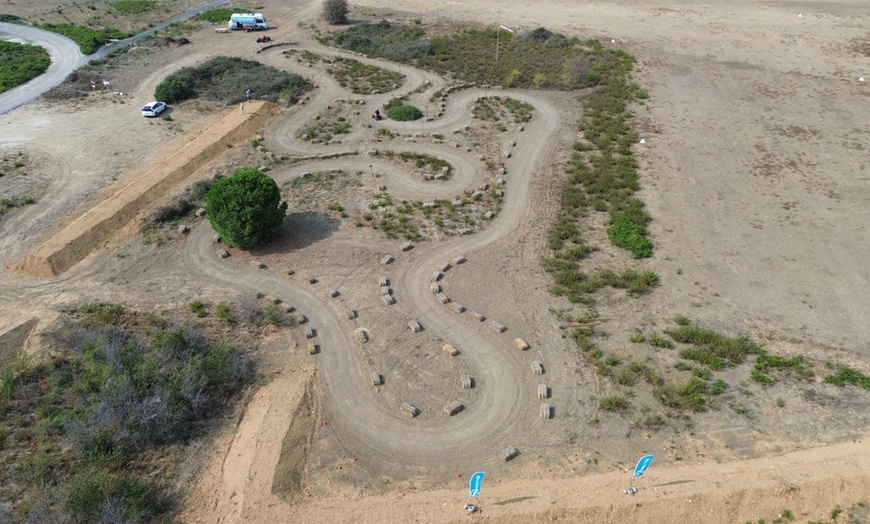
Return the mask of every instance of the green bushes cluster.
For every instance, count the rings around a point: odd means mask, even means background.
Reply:
[[[86,27],[77,26],[73,24],[56,24],[46,23],[36,26],[43,29],[64,35],[74,41],[80,48],[82,52],[87,55],[95,53],[107,40],[114,39],[123,39],[133,35],[131,33],[126,33],[114,28],[103,28],[98,30]]]
[[[18,490],[30,491],[31,495],[19,497],[19,503],[28,500],[26,522],[112,522],[151,521],[170,507],[168,500],[147,478],[135,472],[142,471],[142,454],[187,441],[203,421],[220,412],[228,400],[253,378],[250,364],[244,353],[228,345],[210,341],[199,328],[182,324],[176,325],[128,310],[117,304],[92,303],[68,312],[58,326],[45,334],[52,347],[52,358],[35,364],[23,361],[4,367],[0,380],[0,427],[7,428],[5,446],[17,462],[8,466]],[[27,447],[27,453],[20,453],[11,446]]]
[[[41,47],[28,44],[22,44],[14,42],[0,41],[0,92],[4,92],[12,88],[25,83],[45,72],[50,64],[50,58],[47,51]]]
[[[205,11],[194,16],[194,20],[209,22],[215,24],[224,24],[228,23],[233,13],[241,13],[250,11],[247,7],[228,7],[226,8],[216,8]]]
[[[311,84],[298,75],[279,70],[256,61],[233,57],[218,56],[208,60],[199,66],[182,68],[165,79],[155,90],[155,98],[175,103],[192,98],[200,98],[228,104],[237,104],[245,99],[246,90],[250,89],[259,98],[276,102],[280,101],[295,102],[302,93],[312,88]]]
[[[392,107],[387,111],[387,115],[390,119],[398,121],[410,121],[417,120],[423,117],[423,113],[417,107],[410,105],[402,105],[400,106]]]

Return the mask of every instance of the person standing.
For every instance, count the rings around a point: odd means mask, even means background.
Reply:
[[[245,104],[243,100],[240,104],[240,112],[243,113],[244,113],[244,106]]]
[[[249,101],[251,98],[251,90],[249,89],[247,89],[245,95],[246,93],[246,99]]]

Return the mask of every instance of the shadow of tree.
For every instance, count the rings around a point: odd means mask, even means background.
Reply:
[[[327,238],[337,231],[340,225],[340,220],[327,213],[319,212],[296,212],[286,216],[282,225],[278,232],[272,240],[264,244],[252,247],[249,251],[252,256],[261,256],[286,253],[307,247]]]

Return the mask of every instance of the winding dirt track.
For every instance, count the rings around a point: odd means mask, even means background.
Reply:
[[[378,405],[367,382],[358,347],[341,309],[327,303],[322,288],[300,288],[285,277],[242,268],[215,257],[209,228],[200,228],[190,240],[188,262],[196,272],[234,286],[270,294],[294,305],[310,319],[323,350],[318,358],[324,385],[335,408],[342,414],[343,441],[353,440],[354,446],[369,457],[412,464],[426,464],[440,460],[458,464],[489,457],[510,443],[512,433],[530,415],[518,398],[523,391],[518,362],[504,357],[504,346],[509,343],[508,333],[497,334],[458,320],[455,314],[432,298],[428,277],[437,266],[463,253],[473,258],[473,252],[518,230],[531,204],[529,185],[540,165],[553,154],[554,135],[564,123],[558,108],[526,94],[513,93],[509,95],[535,105],[534,117],[520,137],[507,164],[510,174],[503,210],[484,232],[437,245],[417,246],[409,268],[403,275],[394,277],[398,302],[409,318],[419,318],[424,327],[447,342],[463,348],[481,392],[478,401],[468,406],[461,416],[431,420],[400,418],[398,410],[386,411]],[[453,179],[438,185],[412,181],[413,175],[385,169],[384,181],[399,198],[450,198],[481,183],[482,178],[465,155],[446,147],[435,149],[405,142],[394,149],[423,151],[450,159],[457,171]],[[485,94],[480,90],[467,90],[452,98],[446,119],[417,125],[417,132],[447,132],[468,116],[474,100]],[[322,161],[320,168],[366,169],[372,163],[367,157]],[[318,169],[314,161],[274,175],[279,184],[305,170]],[[291,122],[285,120],[285,140],[299,131]],[[312,106],[322,108],[328,101],[321,96]],[[354,294],[342,298],[351,306]]]

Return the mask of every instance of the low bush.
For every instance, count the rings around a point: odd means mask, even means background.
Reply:
[[[107,4],[112,8],[124,15],[136,15],[148,12],[156,8],[158,3],[154,0],[118,0]]]
[[[248,12],[250,8],[244,7],[229,7],[227,8],[216,8],[205,11],[194,16],[194,20],[206,21],[215,24],[224,24],[228,23],[232,14]]]
[[[12,88],[25,83],[45,72],[48,68],[51,62],[47,51],[43,48],[38,46],[5,41],[0,41],[0,92],[4,92]]]
[[[423,117],[423,113],[419,109],[414,106],[408,105],[400,105],[402,106],[393,107],[388,110],[387,114],[390,119],[398,121],[410,121],[417,120]]]
[[[110,39],[122,39],[133,35],[130,33],[123,32],[117,29],[105,27],[99,30],[73,25],[75,24],[56,24],[46,23],[35,27],[64,35],[74,41],[80,48],[83,54],[89,55],[94,53]]]
[[[193,97],[202,98],[231,105],[245,100],[247,88],[256,93],[258,97],[275,102],[282,101],[294,103],[302,93],[312,88],[311,84],[298,75],[279,70],[256,61],[233,57],[219,56],[210,59],[198,66],[182,68],[165,79],[155,90],[155,99],[158,93],[183,97],[175,102]]]
[[[347,23],[349,10],[347,0],[325,0],[322,12],[322,18],[327,22],[334,25]]]
[[[602,410],[612,412],[622,412],[627,411],[630,407],[630,402],[625,397],[618,395],[611,396],[605,397],[600,400],[599,405]]]

